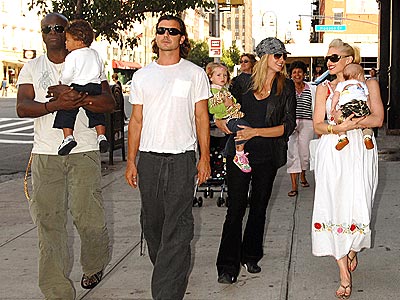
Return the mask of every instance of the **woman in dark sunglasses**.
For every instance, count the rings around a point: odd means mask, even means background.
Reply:
[[[371,115],[361,118],[355,118],[353,114],[339,122],[340,111],[331,114],[331,103],[335,88],[338,83],[344,81],[343,70],[349,63],[360,63],[360,54],[358,49],[339,39],[335,39],[330,43],[326,59],[327,66],[331,75],[336,75],[336,79],[330,82],[326,81],[317,88],[313,121],[315,132],[321,136],[315,154],[315,173],[316,183],[312,227],[312,251],[315,256],[333,256],[336,260],[338,265],[340,278],[340,285],[336,292],[336,297],[343,299],[348,299],[352,291],[352,274],[356,269],[358,262],[357,253],[364,248],[370,248],[371,240],[371,231],[370,226],[372,205],[378,181],[378,160],[377,149],[367,150],[363,145],[363,139],[362,128],[382,126],[384,114],[378,83],[374,81],[367,82],[369,93]],[[337,138],[336,133],[346,131],[349,138],[355,141],[341,151],[336,151]],[[327,115],[328,122],[324,121]]]
[[[243,94],[249,90],[251,82],[251,76],[253,69],[254,66],[256,62],[256,58],[254,54],[249,53],[245,53],[241,55],[240,60],[240,74],[232,79],[231,82],[231,86],[230,90],[233,96],[236,98],[240,95],[238,94]]]
[[[288,53],[280,40],[271,37],[265,39],[257,46],[256,51],[260,59],[254,66],[252,78],[252,86],[250,90],[238,96],[237,102],[241,104],[245,119],[252,127],[240,126],[243,130],[238,131],[235,140],[240,141],[247,140],[244,151],[249,152],[249,160],[252,169],[250,173],[241,172],[233,163],[233,158],[235,151],[233,139],[229,139],[226,147],[227,159],[227,177],[229,204],[223,229],[217,261],[218,283],[231,284],[236,281],[240,271],[241,265],[250,273],[261,273],[261,268],[258,264],[263,256],[263,241],[267,207],[271,194],[274,180],[278,169],[286,163],[287,153],[287,141],[296,124],[296,102],[294,85],[292,81],[286,78],[285,69],[285,59]],[[242,221],[249,203],[249,213],[244,234],[242,234]],[[226,133],[231,133],[226,127],[226,121],[222,120],[216,125]],[[248,200],[250,185],[251,183],[251,196]]]

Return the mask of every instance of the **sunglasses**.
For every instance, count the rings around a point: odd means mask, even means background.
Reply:
[[[279,60],[283,55],[283,60],[286,60],[287,58],[287,54],[285,53],[283,54],[274,54],[274,59],[277,60]]]
[[[248,63],[250,61],[248,60],[240,60],[240,63]]]
[[[57,33],[63,33],[65,28],[63,28],[65,27],[61,25],[57,25],[51,26],[52,25],[48,25],[46,26],[41,28],[41,31],[45,34],[49,34],[51,31],[52,30]]]
[[[349,55],[345,56],[342,56],[337,54],[333,54],[329,56],[326,56],[325,59],[326,63],[329,60],[334,63],[338,62],[341,58],[349,57]]]
[[[167,30],[169,34],[169,35],[174,36],[178,35],[182,35],[182,33],[179,29],[175,28],[159,27],[156,29],[156,33],[159,35],[164,35]]]

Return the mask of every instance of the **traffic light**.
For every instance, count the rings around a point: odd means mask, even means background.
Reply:
[[[296,20],[296,26],[297,30],[302,30],[302,23],[301,18],[300,20]]]

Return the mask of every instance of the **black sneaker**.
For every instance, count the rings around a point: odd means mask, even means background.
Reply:
[[[103,135],[99,135],[97,139],[98,141],[100,152],[103,153],[107,152],[109,149],[110,145],[105,136]]]
[[[246,263],[243,264],[243,265],[247,271],[247,272],[252,273],[260,273],[261,271],[261,267],[256,264],[258,263],[248,262]]]
[[[225,284],[232,284],[236,282],[237,280],[237,278],[236,277],[231,275],[227,273],[222,273],[222,274],[218,276],[218,283]]]

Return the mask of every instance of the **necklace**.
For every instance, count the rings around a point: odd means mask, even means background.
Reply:
[[[299,86],[295,85],[297,86],[295,86],[297,94],[298,94],[300,95],[303,91],[305,87],[305,84],[303,83]]]
[[[264,92],[264,91],[263,89],[260,93],[261,97],[263,97],[269,95],[271,91],[269,90]]]

